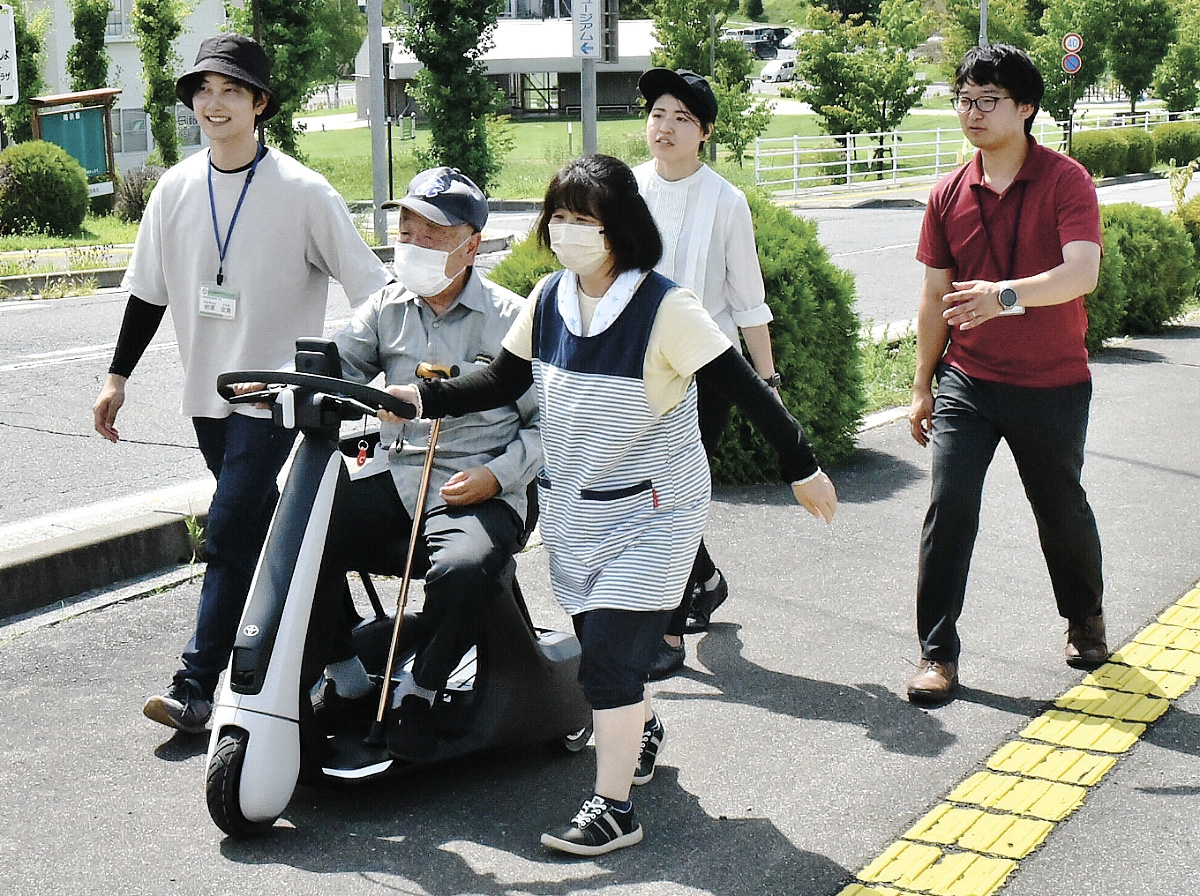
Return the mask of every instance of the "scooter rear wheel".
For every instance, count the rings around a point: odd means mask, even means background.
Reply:
[[[556,744],[563,752],[571,754],[580,752],[585,749],[593,733],[593,727],[590,722],[585,727],[574,733],[563,736]]]
[[[274,819],[267,821],[249,821],[242,813],[239,801],[240,781],[249,735],[243,729],[230,728],[219,740],[206,774],[206,798],[210,815],[218,827],[228,835],[236,837],[247,837],[263,835],[273,827]]]

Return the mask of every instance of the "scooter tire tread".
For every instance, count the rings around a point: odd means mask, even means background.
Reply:
[[[238,800],[242,768],[249,734],[242,729],[232,728],[222,733],[206,773],[206,799],[210,815],[218,827],[227,834],[234,837],[249,837],[260,836],[272,829],[275,820],[254,822],[244,818]]]

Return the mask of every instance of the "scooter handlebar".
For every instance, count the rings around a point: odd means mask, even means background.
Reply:
[[[375,414],[380,408],[405,419],[414,419],[418,413],[414,404],[398,398],[383,390],[342,379],[292,371],[266,370],[229,371],[217,377],[217,390],[220,396],[231,403],[242,403],[264,401],[263,391],[237,396],[232,387],[236,383],[263,383],[268,385],[290,385],[358,401],[368,411]]]

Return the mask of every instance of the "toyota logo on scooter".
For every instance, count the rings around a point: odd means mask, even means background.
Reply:
[[[260,629],[257,625],[249,624],[243,630],[243,634],[248,637],[256,637],[260,633]]]

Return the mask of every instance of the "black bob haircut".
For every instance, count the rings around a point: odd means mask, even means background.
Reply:
[[[596,218],[601,224],[610,246],[617,274],[632,270],[651,271],[662,257],[661,235],[646,204],[639,192],[636,179],[631,169],[622,161],[608,155],[593,154],[582,156],[563,166],[553,177],[547,189],[536,230],[538,242],[545,248],[550,249],[549,222],[556,210],[561,208]]]
[[[1024,123],[1026,133],[1031,134],[1033,124],[1045,92],[1045,85],[1043,77],[1028,55],[1022,50],[1007,44],[994,44],[987,47],[975,47],[969,50],[956,70],[953,85],[953,92],[956,96],[968,82],[978,86],[991,85],[1007,90],[1016,103],[1031,105],[1034,111]]]

